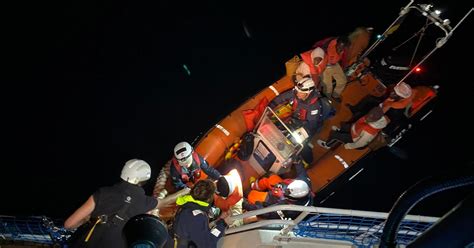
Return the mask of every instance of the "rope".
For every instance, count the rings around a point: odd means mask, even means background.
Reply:
[[[166,183],[168,178],[170,174],[170,170],[171,160],[169,160],[163,167],[160,172],[155,184],[153,192],[153,196],[159,199],[162,199],[166,197],[168,193],[165,189]]]
[[[100,221],[101,223],[101,218],[98,218],[97,220],[89,232],[85,239],[85,242],[88,242],[96,226]]]

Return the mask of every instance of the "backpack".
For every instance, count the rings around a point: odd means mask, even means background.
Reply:
[[[321,120],[324,121],[334,116],[336,112],[335,108],[332,106],[327,97],[320,97],[321,111]]]
[[[254,145],[254,137],[253,133],[249,132],[246,132],[242,137],[242,141],[240,147],[240,148],[237,153],[238,158],[243,161],[247,161],[250,157],[253,151]]]

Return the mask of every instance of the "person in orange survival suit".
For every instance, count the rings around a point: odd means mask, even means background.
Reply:
[[[304,206],[312,206],[314,195],[311,191],[311,181],[308,176],[301,160],[294,163],[297,175],[294,179],[284,179],[275,174],[270,174],[269,176],[263,177],[252,183],[251,187],[252,189],[249,193],[247,199],[243,203],[243,208],[249,211],[263,208],[271,205],[280,204],[292,204]],[[285,211],[284,217],[290,218],[294,218],[300,213],[293,211]],[[279,218],[275,213],[269,213],[271,214],[261,215],[266,218]]]
[[[241,179],[236,169],[233,169],[226,175],[219,178],[216,182],[216,193],[214,196],[214,206],[220,209],[221,212],[226,212],[231,211],[231,215],[238,215],[243,213],[242,208],[243,192]],[[239,226],[243,224],[243,220],[236,220],[228,226],[233,227]]]

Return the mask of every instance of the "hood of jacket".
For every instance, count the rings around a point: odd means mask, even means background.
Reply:
[[[186,195],[182,196],[179,196],[176,201],[176,204],[179,206],[181,206],[187,203],[189,203],[191,202],[203,207],[208,207],[209,205],[209,203],[202,201],[194,199],[191,195]]]

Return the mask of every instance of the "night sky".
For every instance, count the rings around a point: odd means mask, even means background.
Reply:
[[[380,1],[362,6],[334,1],[323,5],[318,1],[247,1],[132,1],[83,1],[52,3],[18,4],[4,10],[9,13],[3,29],[2,69],[2,138],[3,144],[0,215],[45,215],[57,218],[65,218],[99,187],[117,183],[123,163],[130,158],[142,158],[152,165],[152,178],[156,177],[161,167],[171,156],[174,145],[183,140],[192,141],[248,98],[284,75],[284,62],[296,54],[308,50],[314,42],[325,37],[346,34],[358,26],[373,26],[376,33],[382,33],[408,1]],[[440,92],[434,111],[421,125],[414,127],[397,145],[407,153],[408,159],[399,159],[386,149],[382,149],[365,161],[370,167],[342,189],[324,206],[379,211],[388,211],[401,192],[422,178],[452,170],[462,171],[473,166],[472,149],[473,132],[471,123],[474,92],[471,61],[473,56],[471,34],[474,16],[470,16],[447,43],[423,68],[424,74],[410,78],[418,84],[439,84]],[[423,214],[441,215],[467,194],[467,190],[456,190],[433,198],[414,211]],[[438,4],[454,24],[471,8],[466,4],[443,1]],[[152,180],[146,190],[151,193]],[[244,25],[252,36],[247,37]]]

